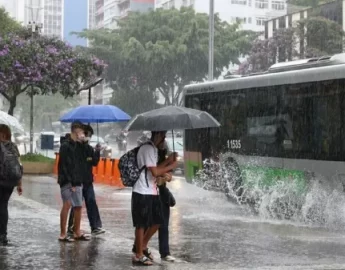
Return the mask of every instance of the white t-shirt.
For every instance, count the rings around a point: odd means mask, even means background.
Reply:
[[[133,188],[133,192],[145,195],[159,195],[156,180],[153,176],[149,169],[147,172],[147,180],[146,182],[145,171],[144,169],[139,178],[135,184]],[[146,144],[141,146],[138,152],[137,157],[138,167],[141,168],[144,166],[147,168],[153,167],[157,167],[158,155],[158,149],[152,144]]]

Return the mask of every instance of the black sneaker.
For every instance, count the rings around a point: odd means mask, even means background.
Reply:
[[[94,235],[97,235],[105,233],[105,230],[102,228],[95,228],[97,229],[93,229],[91,233]]]

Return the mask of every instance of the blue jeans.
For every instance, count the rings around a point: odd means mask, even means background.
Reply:
[[[170,207],[168,204],[164,203],[162,203],[163,221],[159,229],[159,251],[162,259],[163,258],[167,256],[170,255],[169,238],[169,227],[170,211]]]
[[[83,194],[83,198],[84,198],[88,217],[91,229],[92,230],[99,228],[102,228],[102,224],[100,216],[98,207],[96,201],[94,189],[93,184],[85,186],[84,185],[82,190]],[[69,225],[68,227],[70,231],[73,231],[74,213],[73,209],[72,207],[70,214],[69,221]]]

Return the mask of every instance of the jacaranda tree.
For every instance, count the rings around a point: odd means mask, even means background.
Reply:
[[[30,95],[45,94],[53,94],[58,92],[65,98],[75,95],[82,85],[99,76],[103,73],[106,66],[104,62],[95,57],[78,52],[64,42],[56,38],[41,36],[30,38],[22,34],[8,34],[0,38],[0,92],[9,103],[9,114],[13,115],[16,104],[17,97],[22,93],[26,93]]]

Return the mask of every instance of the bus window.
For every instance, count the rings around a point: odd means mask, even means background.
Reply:
[[[285,109],[291,113],[292,121],[292,126],[294,138],[292,145],[293,151],[285,154],[288,157],[306,159],[329,160],[343,160],[343,146],[344,136],[342,128],[344,120],[343,113],[344,88],[342,80],[333,80],[331,81],[317,82],[295,85],[290,85],[284,95]]]

